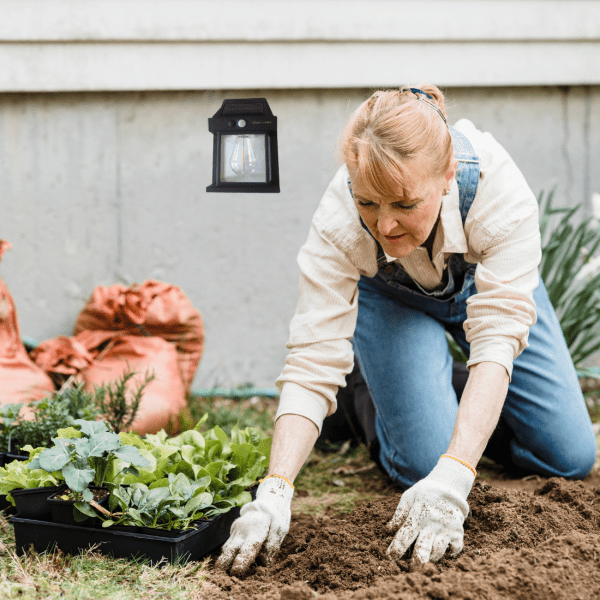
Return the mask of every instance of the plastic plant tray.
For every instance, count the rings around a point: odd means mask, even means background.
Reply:
[[[162,536],[159,529],[154,536],[137,532],[113,531],[109,528],[84,527],[23,518],[17,515],[10,519],[14,527],[17,552],[23,555],[31,546],[39,553],[50,550],[55,547],[66,553],[75,554],[96,545],[99,552],[118,558],[147,558],[152,564],[165,560],[171,563],[179,563],[191,560],[198,560],[220,546],[228,539],[232,523],[239,516],[240,508],[236,508],[211,520],[198,522],[194,529],[181,531],[181,535],[174,537],[171,531]]]
[[[27,489],[14,489],[11,493],[15,502],[16,510],[23,518],[45,520],[51,520],[51,506],[48,501],[49,496],[65,488],[64,484],[57,486],[42,487]]]

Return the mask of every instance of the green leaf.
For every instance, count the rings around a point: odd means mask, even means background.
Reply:
[[[107,432],[108,428],[104,421],[100,421],[79,419],[75,419],[73,423],[79,425],[82,433],[88,436],[93,436],[91,435]]]
[[[89,452],[89,456],[94,457],[102,457],[105,453],[113,451],[121,447],[121,440],[119,436],[113,432],[103,432],[101,433],[95,433],[90,435],[89,440],[90,449]]]
[[[149,444],[138,435],[132,432],[121,432],[118,434],[121,439],[123,446],[132,446],[136,447],[141,450],[143,449],[150,450],[153,445]]]
[[[58,429],[56,437],[60,439],[76,439],[82,437],[82,432],[78,430],[73,427],[68,427],[66,428]]]
[[[70,456],[64,448],[56,446],[44,451],[38,457],[40,467],[47,471],[52,472],[62,469],[70,460]]]
[[[37,457],[33,459],[27,465],[30,470],[36,470],[41,468],[39,461],[39,457]]]
[[[193,492],[190,480],[187,476],[182,473],[180,473],[174,477],[170,483],[169,489],[170,489],[172,495],[179,495],[183,500],[187,500],[191,497]]]
[[[138,469],[135,467],[130,465],[130,466],[125,467],[121,472],[126,475],[129,474],[133,476],[135,478],[139,478],[140,474]]]
[[[197,474],[197,470],[201,467],[194,468],[194,466],[188,462],[182,459],[177,465],[175,470],[176,474],[181,474],[185,476],[190,479],[195,479]]]
[[[74,507],[74,519],[79,522],[84,521],[89,517],[98,517],[98,515],[91,506],[88,502],[75,502]]]
[[[185,505],[184,510],[186,514],[191,514],[198,511],[208,507],[212,504],[213,496],[207,492],[202,493],[192,497]]]
[[[206,422],[209,416],[206,412],[196,424],[193,429],[198,432],[200,428],[203,423]]]
[[[90,456],[90,439],[81,437],[83,438],[74,440],[73,444],[75,451],[76,455],[82,458],[86,458]]]
[[[67,463],[62,470],[67,486],[72,490],[78,492],[83,492],[94,479],[95,473],[93,469],[77,469],[73,463]]]
[[[168,487],[170,482],[168,478],[162,478],[155,481],[154,481],[149,485],[150,489],[154,489],[158,487]]]
[[[193,430],[189,430],[184,432],[175,438],[177,441],[177,445],[188,445],[198,449],[204,449],[205,445],[205,440],[203,436],[197,431]]]
[[[116,450],[115,450],[114,454],[120,459],[133,465],[146,468],[150,466],[150,461],[142,455],[137,447],[131,446],[122,446]]]
[[[93,492],[88,488],[86,488],[83,492],[82,494],[83,500],[87,502],[91,502],[94,498]]]

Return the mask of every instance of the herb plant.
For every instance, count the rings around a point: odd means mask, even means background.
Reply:
[[[149,383],[155,379],[154,373],[146,373],[144,379],[133,392],[128,390],[128,383],[137,373],[129,369],[117,380],[101,388],[102,392],[97,396],[97,405],[101,413],[108,423],[113,431],[118,433],[127,430],[132,424],[139,409],[144,390]]]
[[[2,422],[0,426],[0,441],[2,449],[18,453],[19,449],[26,445],[34,447],[49,446],[52,442],[52,438],[59,429],[71,426],[77,418],[91,420],[98,416],[100,411],[97,407],[97,400],[99,395],[104,393],[101,388],[92,393],[87,392],[81,384],[73,388],[68,388],[54,393],[41,400],[30,403],[28,407],[33,408],[33,419],[20,419],[19,414],[24,405],[23,403],[5,405],[0,411]]]
[[[19,414],[21,409],[24,405],[23,403],[18,403],[16,404],[9,404],[5,405],[0,408],[0,415],[2,422],[0,425],[0,451],[5,452],[10,452],[12,449],[16,430],[18,435]]]

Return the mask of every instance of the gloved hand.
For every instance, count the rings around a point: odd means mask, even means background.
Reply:
[[[387,551],[388,556],[398,559],[402,557],[416,539],[413,555],[413,567],[428,561],[437,562],[442,558],[448,546],[452,557],[457,556],[463,549],[463,523],[469,511],[467,499],[475,478],[470,468],[451,458],[441,457],[429,475],[404,492],[394,515],[386,527],[393,532],[397,532]]]
[[[237,576],[244,575],[259,555],[268,566],[278,551],[285,536],[289,531],[291,516],[291,501],[293,496],[294,488],[284,480],[278,477],[268,477],[260,484],[257,490],[256,499],[242,507],[239,518],[232,525],[230,537],[223,547],[221,554],[215,565],[217,569],[227,570],[231,566],[231,574]]]

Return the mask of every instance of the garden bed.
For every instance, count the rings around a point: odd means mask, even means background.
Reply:
[[[289,535],[285,539],[279,561],[271,568],[255,566],[244,580],[215,572],[208,573],[206,592],[213,598],[280,599],[313,599],[316,592],[322,599],[345,598],[459,599],[534,598],[590,599],[600,597],[600,487],[596,475],[592,482],[571,482],[556,478],[538,483],[534,492],[489,485],[478,480],[470,496],[471,513],[465,523],[465,544],[463,552],[458,559],[445,558],[436,565],[427,564],[420,572],[411,572],[408,558],[397,562],[388,559],[385,552],[393,537],[384,528],[396,508],[398,497],[392,497],[370,501],[348,514],[325,514],[318,517],[298,515],[293,518]]]

